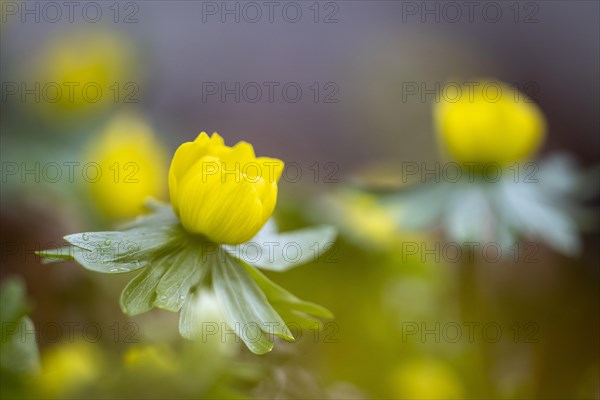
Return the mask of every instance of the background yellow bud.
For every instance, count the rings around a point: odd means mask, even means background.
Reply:
[[[423,358],[410,361],[395,370],[392,374],[392,385],[397,398],[418,399],[458,399],[464,397],[461,383],[455,373],[449,366],[442,362],[434,359]]]
[[[177,369],[177,364],[174,355],[168,347],[164,346],[157,346],[151,345],[137,346],[137,345],[129,348],[124,356],[124,362],[127,367],[133,370],[143,371],[152,375],[161,375],[174,373]]]
[[[143,119],[133,114],[120,114],[112,119],[96,140],[91,141],[86,152],[86,175],[87,186],[93,202],[104,217],[116,220],[134,217],[143,210],[143,204],[146,198],[151,197],[160,198],[165,196],[164,183],[166,179],[166,152],[157,140],[151,127]],[[101,175],[97,178],[96,171],[100,171]]]
[[[255,156],[253,146],[245,142],[240,142],[232,147],[226,146],[220,136],[215,133],[210,137],[203,131],[194,142],[185,143],[179,147],[173,158],[169,173],[169,186],[171,203],[182,224],[187,231],[204,235],[218,243],[242,243],[251,239],[261,228],[273,213],[276,203],[278,189],[277,184],[283,169],[283,162],[276,159]]]
[[[39,55],[30,76],[43,87],[50,85],[60,88],[60,93],[48,92],[48,96],[53,101],[42,101],[40,111],[46,117],[54,119],[58,117],[72,118],[76,116],[84,117],[101,112],[116,104],[137,99],[140,75],[132,75],[135,63],[134,48],[128,37],[109,31],[101,30],[75,35],[70,33],[53,38]],[[36,82],[30,82],[29,86],[33,87]]]
[[[502,83],[490,81],[481,81],[462,86],[448,84],[435,108],[435,116],[438,133],[443,147],[452,158],[462,163],[495,163],[505,165],[531,157],[541,144],[545,134],[545,120],[540,110],[530,99],[515,88]]]
[[[35,378],[35,384],[37,389],[46,396],[55,397],[59,397],[68,396],[88,385],[92,384],[98,378],[101,373],[101,364],[103,360],[97,348],[88,343],[80,342],[68,343],[59,345],[48,350],[42,355],[42,373]]]

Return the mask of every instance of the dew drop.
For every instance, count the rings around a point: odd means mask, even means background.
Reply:
[[[116,268],[112,268],[108,270],[110,271],[108,272],[116,272],[120,271]]]
[[[86,233],[85,232],[82,236],[82,239],[85,241],[89,240],[89,235]]]
[[[107,239],[106,239],[104,243],[106,246],[110,246],[111,244],[111,240]]]

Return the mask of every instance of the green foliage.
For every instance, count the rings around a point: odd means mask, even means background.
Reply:
[[[461,242],[478,241],[496,242],[503,247],[509,247],[522,237],[527,237],[541,240],[554,249],[567,255],[576,256],[580,251],[579,231],[583,221],[591,219],[592,213],[582,208],[574,199],[574,194],[589,191],[593,181],[597,181],[597,174],[587,177],[572,166],[569,159],[557,156],[540,165],[530,163],[531,169],[527,174],[514,170],[504,170],[498,179],[465,172],[459,181],[426,182],[385,197],[385,201],[398,205],[398,225],[407,230],[424,230],[440,225],[450,240]],[[595,193],[588,193],[589,198]]]
[[[36,338],[34,333],[34,325],[30,318],[26,315],[28,312],[24,283],[18,279],[14,278],[6,281],[2,286],[0,290],[0,321],[2,328],[2,338],[0,344],[0,368],[4,376],[5,373],[12,374],[34,373],[39,370],[39,358]]]
[[[204,302],[199,300],[202,293],[209,293],[216,301],[225,320],[253,353],[264,354],[273,349],[273,336],[295,340],[286,323],[293,322],[301,326],[318,323],[320,318],[332,318],[332,314],[323,307],[301,300],[269,280],[253,266],[276,271],[284,271],[318,257],[330,247],[335,237],[335,230],[326,226],[279,234],[272,221],[250,242],[237,246],[215,244],[200,236],[188,234],[180,225],[170,206],[152,202],[152,213],[139,219],[117,232],[90,232],[67,235],[64,239],[71,245],[65,248],[43,251],[38,253],[49,261],[74,260],[87,269],[104,273],[123,273],[141,270],[122,291],[120,302],[123,312],[129,315],[137,315],[158,308],[173,312],[180,312],[180,334],[185,337],[194,337],[207,321]]]

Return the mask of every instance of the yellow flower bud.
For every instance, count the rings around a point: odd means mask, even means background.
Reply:
[[[122,113],[114,117],[109,122],[98,138],[90,142],[86,151],[86,176],[87,187],[93,201],[102,216],[111,220],[121,220],[134,217],[143,211],[144,202],[148,197],[161,198],[165,195],[164,183],[167,173],[167,158],[165,150],[157,139],[151,126],[142,118],[134,114]]]
[[[124,363],[129,370],[140,373],[145,373],[151,375],[166,375],[176,373],[178,365],[175,357],[168,347],[164,346],[155,346],[151,345],[139,346],[136,345],[129,348],[124,355]]]
[[[43,397],[58,398],[71,397],[73,394],[87,386],[93,384],[98,378],[101,372],[102,356],[98,348],[88,343],[80,342],[62,344],[51,348],[42,354],[42,370],[41,374],[35,377],[33,382],[36,388]]]
[[[393,371],[391,377],[391,382],[395,397],[399,398],[418,399],[457,399],[464,398],[464,390],[459,378],[449,366],[438,359],[411,359]]]
[[[277,183],[281,175],[284,164],[281,160],[264,157],[256,158],[252,145],[242,141],[232,147],[227,146],[216,132],[210,137],[203,131],[195,141],[182,144],[177,150],[173,158],[169,173],[170,200],[174,211],[187,231],[191,233],[202,234],[217,243],[236,244],[248,241],[259,231],[273,213],[276,203],[278,188]]]
[[[448,85],[444,90],[439,103],[435,106],[435,120],[440,140],[450,156],[461,163],[496,163],[504,166],[530,157],[540,147],[545,135],[545,120],[541,111],[529,98],[512,87],[502,83],[487,81],[478,81],[465,86]]]
[[[136,100],[140,76],[134,75],[135,47],[128,37],[113,32],[101,30],[84,33],[61,35],[52,39],[40,53],[36,63],[30,68],[32,85],[38,80],[41,86],[50,88],[47,95],[52,101],[43,101],[40,105],[39,110],[43,116],[54,119],[59,118],[72,119],[76,117],[84,118],[105,111],[115,104]]]

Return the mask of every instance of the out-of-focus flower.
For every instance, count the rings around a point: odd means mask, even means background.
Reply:
[[[450,240],[463,243],[474,241],[493,244],[507,250],[523,237],[542,240],[555,249],[569,255],[576,256],[581,248],[578,230],[586,228],[584,221],[592,215],[579,203],[594,197],[596,191],[590,190],[592,179],[597,180],[597,175],[577,170],[567,156],[561,155],[550,157],[540,163],[529,161],[520,165],[519,161],[531,158],[544,139],[546,123],[541,112],[528,98],[506,84],[490,81],[480,81],[462,85],[448,85],[444,90],[443,100],[435,106],[435,118],[442,144],[456,161],[424,174],[426,167],[422,167],[420,181],[410,186],[384,190],[392,194],[384,204],[395,204],[398,208],[397,219],[402,229],[419,230],[441,227]],[[448,174],[446,167],[452,167],[455,175]]]
[[[194,142],[187,142],[180,146],[173,157],[169,173],[169,186],[171,203],[184,228],[191,233],[203,234],[215,242],[233,244],[246,242],[256,235],[272,214],[276,204],[278,188],[277,184],[284,166],[281,160],[264,157],[256,158],[252,145],[242,141],[232,147],[227,146],[216,132],[210,137],[203,131]]]
[[[148,197],[162,198],[165,194],[164,182],[167,174],[166,168],[167,162],[166,152],[158,141],[154,132],[150,125],[140,117],[133,114],[119,114],[111,120],[97,138],[89,143],[85,157],[87,161],[85,166],[87,186],[93,202],[104,217],[114,220],[134,217],[142,212],[144,200]]]
[[[439,360],[422,358],[409,361],[394,371],[391,376],[393,391],[398,398],[419,399],[456,399],[463,398],[463,390],[461,382],[449,366]]]
[[[332,192],[320,198],[315,208],[319,211],[317,217],[339,227],[342,234],[359,246],[384,248],[395,244],[399,236],[399,232],[395,214],[389,207],[382,205],[378,198],[371,194],[349,189]]]
[[[52,39],[42,50],[31,72],[32,86],[38,82],[45,97],[40,111],[49,118],[66,117],[83,117],[105,110],[115,103],[124,103],[137,100],[139,82],[134,82],[127,77],[134,68],[134,47],[127,37],[114,32],[102,31],[93,32],[62,35]]]
[[[157,346],[153,345],[137,346],[137,345],[129,348],[124,355],[124,363],[127,368],[152,375],[169,375],[175,373],[178,369],[177,360],[169,347],[165,346]]]
[[[442,145],[452,158],[462,163],[494,163],[505,165],[529,158],[538,148],[544,139],[545,131],[545,119],[540,109],[526,96],[514,88],[502,83],[490,81],[479,81],[468,85],[460,86],[455,84],[447,86],[444,90],[445,94],[435,106],[435,120]]]
[[[72,395],[83,388],[94,383],[101,374],[101,365],[103,360],[100,352],[90,343],[79,342],[62,344],[52,348],[42,354],[42,370],[41,374],[37,376],[35,381],[36,387],[43,396],[51,398],[58,397],[63,397]]]

